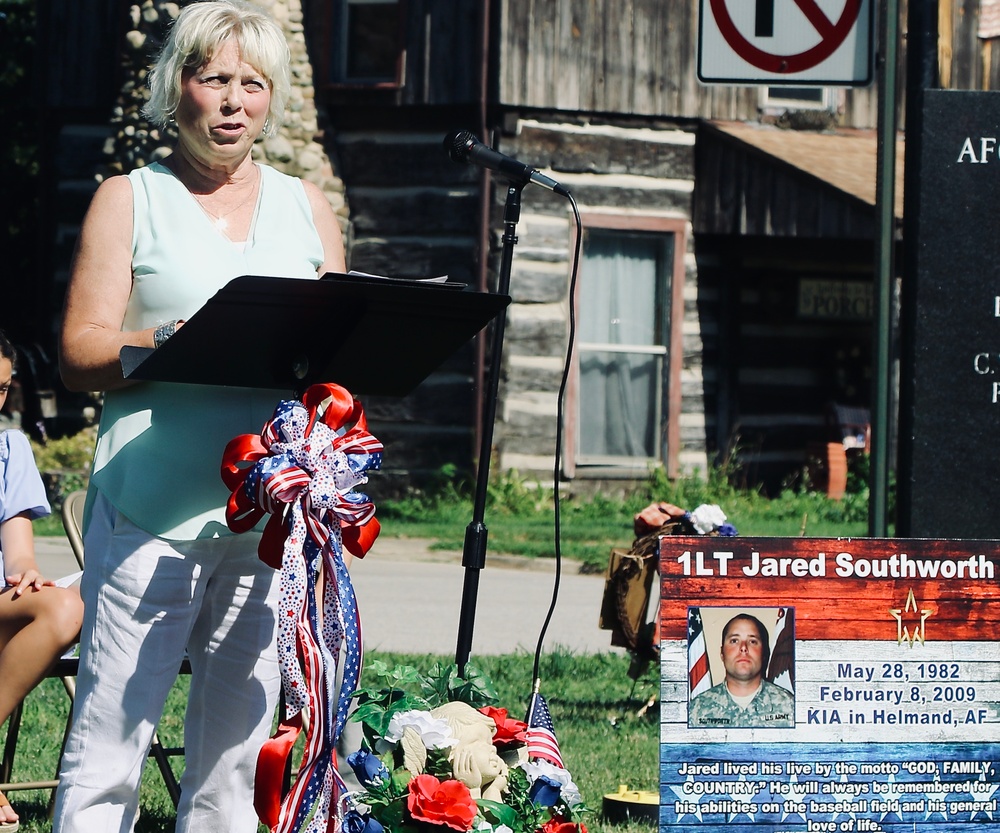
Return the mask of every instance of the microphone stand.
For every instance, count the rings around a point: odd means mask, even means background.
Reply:
[[[485,393],[484,412],[472,519],[466,529],[463,553],[463,565],[465,572],[456,653],[456,660],[459,676],[464,676],[465,666],[471,654],[472,638],[479,583],[479,573],[485,566],[488,531],[484,523],[501,366],[502,352],[506,320],[506,308],[496,316],[492,336],[492,351]],[[516,228],[520,213],[521,193],[526,181],[508,184],[503,221],[504,225],[503,243],[497,290],[498,294],[509,294],[513,248],[517,241]]]

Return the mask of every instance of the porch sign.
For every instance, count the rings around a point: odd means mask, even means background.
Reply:
[[[824,833],[1000,830],[1000,581],[1000,541],[663,537],[660,550],[661,586],[661,831],[740,831]],[[734,617],[750,613],[768,629],[771,655],[765,677],[783,690],[767,692],[777,707],[755,719],[758,728],[733,728],[733,715],[691,706],[692,694],[725,681],[720,659],[723,626]],[[779,705],[791,701],[791,715]],[[751,627],[741,619],[735,629]]]
[[[905,339],[901,368],[898,530],[901,535],[934,538],[1000,538],[1000,480],[994,450],[1000,428],[1000,239],[992,219],[1000,186],[1000,92],[924,91],[922,154],[919,162],[914,274],[903,277]]]

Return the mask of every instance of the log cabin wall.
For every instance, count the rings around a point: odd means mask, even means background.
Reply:
[[[675,271],[678,323],[684,323],[664,363],[674,361],[675,375],[664,379],[664,386],[680,385],[676,448],[665,448],[679,471],[706,470],[712,448],[706,442],[707,419],[714,420],[715,409],[705,407],[703,321],[698,312],[698,290],[691,225],[695,136],[692,123],[660,121],[647,124],[603,119],[583,122],[556,121],[549,115],[518,120],[511,133],[496,136],[501,151],[549,172],[573,194],[586,218],[597,228],[634,228],[643,232],[670,233],[683,248],[678,254],[681,270]],[[524,191],[511,279],[512,298],[504,350],[504,377],[496,436],[499,468],[535,473],[551,472],[554,449],[558,393],[567,350],[571,263],[576,230],[565,199],[532,186]],[[574,490],[607,492],[648,476],[650,459],[612,465],[574,465],[576,428],[580,409],[590,406],[575,393],[580,368],[573,366],[566,407],[563,471],[574,478]],[[494,228],[502,216],[504,189],[496,188]]]
[[[349,268],[368,273],[413,278],[447,275],[449,280],[474,284],[478,281],[475,268],[479,210],[477,170],[452,163],[442,149],[445,124],[431,121],[421,130],[392,129],[391,125],[374,123],[367,129],[354,110],[349,119],[332,131],[338,167],[347,185],[347,200],[351,207]],[[383,495],[389,488],[402,490],[435,477],[449,464],[467,473],[475,444],[475,342],[468,344],[406,397],[364,397],[364,402],[371,429],[386,445],[379,487]],[[420,345],[400,345],[400,360],[405,362],[408,349],[419,350]]]

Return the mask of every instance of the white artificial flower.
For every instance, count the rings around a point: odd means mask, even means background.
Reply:
[[[582,795],[573,781],[569,771],[545,761],[539,760],[537,761],[526,761],[520,765],[532,783],[540,776],[544,776],[560,785],[561,796],[568,806],[574,807],[583,803]]]
[[[697,532],[704,535],[712,532],[716,530],[726,522],[727,517],[719,505],[702,504],[690,513],[690,519]]]
[[[513,833],[512,829],[505,825],[501,824],[494,826],[484,819],[474,829],[477,831],[481,831],[481,833]]]
[[[453,735],[446,720],[431,716],[428,712],[419,710],[409,710],[392,715],[388,729],[385,735],[385,739],[396,743],[402,738],[404,730],[409,727],[414,729],[419,735],[423,744],[426,749],[445,749],[456,745],[459,741]]]

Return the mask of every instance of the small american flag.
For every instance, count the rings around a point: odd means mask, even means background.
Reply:
[[[688,608],[688,670],[690,693],[691,698],[707,690],[712,686],[703,625],[699,608]]]
[[[528,726],[527,733],[527,750],[529,759],[542,759],[560,768],[564,768],[550,713],[545,698],[536,691],[532,695],[526,720]]]

